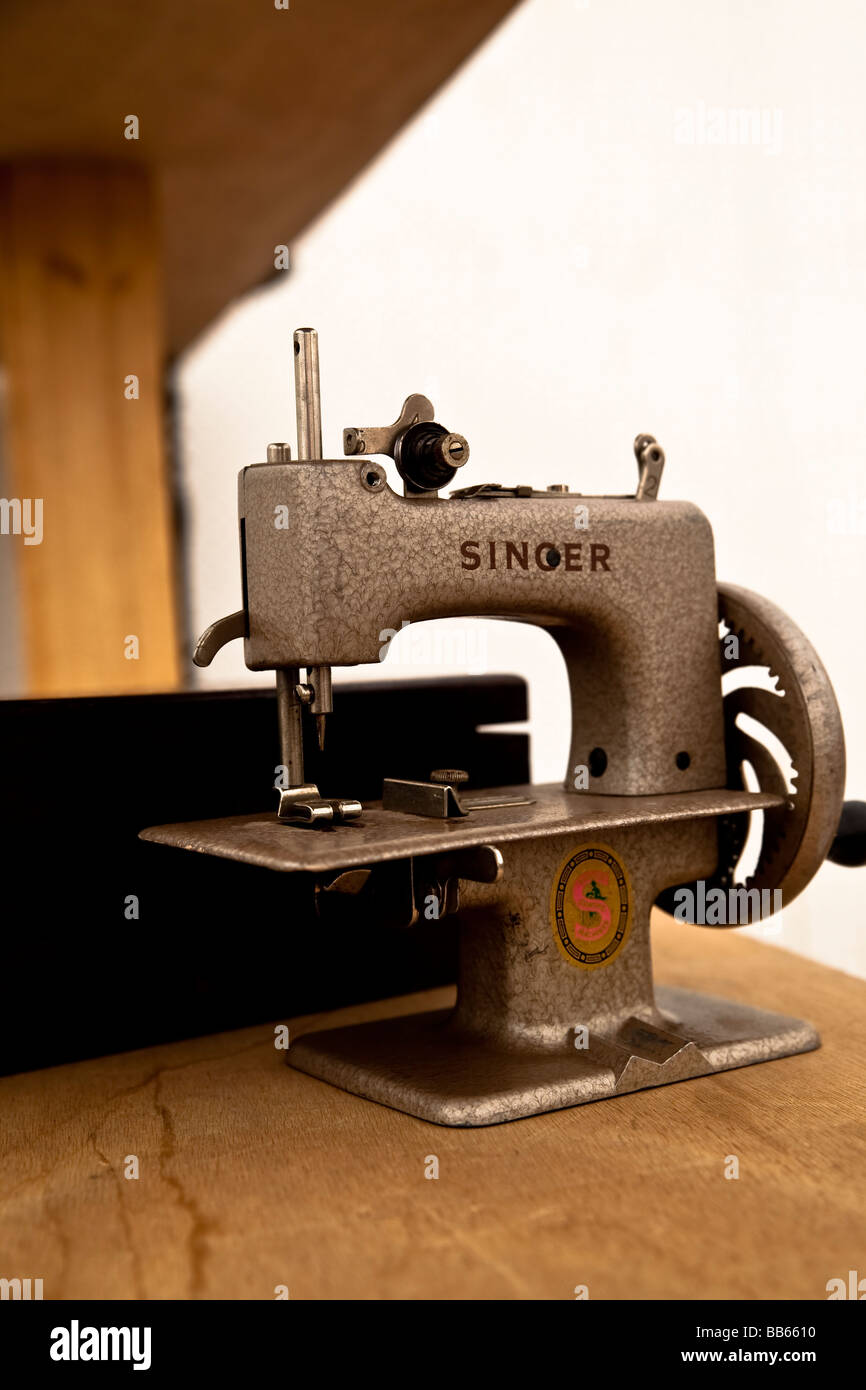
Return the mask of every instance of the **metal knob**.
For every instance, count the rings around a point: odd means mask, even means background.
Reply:
[[[291,462],[291,448],[289,444],[284,442],[274,442],[267,445],[267,463],[287,463]]]
[[[463,466],[469,458],[469,446],[464,436],[450,431],[435,421],[413,424],[397,438],[394,455],[398,470],[409,492],[437,491],[452,481],[458,468]]]
[[[469,776],[467,772],[463,770],[451,769],[436,769],[431,772],[430,776],[430,780],[436,784],[456,786],[463,785],[469,781]]]

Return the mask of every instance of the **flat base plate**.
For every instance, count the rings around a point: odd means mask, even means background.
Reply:
[[[477,810],[463,818],[443,820],[384,810],[379,803],[365,803],[362,815],[357,822],[327,827],[295,826],[280,823],[272,812],[153,827],[139,832],[142,839],[282,871],[324,873],[355,866],[461,849],[485,843],[500,845],[509,841],[557,835],[603,834],[617,827],[756,811],[781,805],[781,797],[768,793],[723,789],[640,796],[616,796],[567,792],[560,784],[486,789],[482,795],[531,797],[533,804]]]
[[[657,1005],[665,1019],[662,1027],[634,1018],[612,1035],[590,1034],[588,1049],[561,1052],[519,1050],[457,1033],[451,1024],[452,1010],[443,1010],[306,1034],[291,1044],[287,1062],[294,1068],[350,1092],[425,1120],[449,1126],[485,1126],[582,1104],[587,1102],[813,1050],[821,1044],[816,1030],[807,1022],[691,991],[661,987],[656,990]]]

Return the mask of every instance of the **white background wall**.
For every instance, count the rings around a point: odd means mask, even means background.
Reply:
[[[189,517],[189,566],[194,629],[239,607],[235,475],[274,439],[294,439],[290,377],[292,328],[312,323],[320,332],[325,455],[340,456],[342,426],[390,422],[410,390],[429,394],[443,423],[468,435],[473,455],[459,482],[568,482],[582,492],[628,492],[636,481],[631,442],[638,430],[655,432],[668,454],[662,495],[696,501],[715,525],[718,575],[769,595],[811,636],[833,678],[847,730],[850,796],[866,798],[866,621],[866,457],[866,129],[863,72],[866,14],[858,0],[529,0],[293,249],[293,270],[228,313],[181,363],[182,448]],[[352,679],[479,669],[519,672],[529,678],[535,780],[560,780],[569,746],[565,672],[549,637],[533,629],[486,622],[461,660],[462,622],[399,668],[388,663],[345,673]],[[807,892],[784,913],[779,941],[823,961],[866,974],[863,877],[826,864]],[[221,653],[206,679],[223,686],[250,681],[238,643]],[[718,143],[729,109],[755,111],[762,139]]]

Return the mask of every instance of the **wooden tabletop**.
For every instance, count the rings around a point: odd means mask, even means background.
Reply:
[[[736,933],[688,928],[659,918],[654,930],[657,979],[808,1017],[824,1035],[820,1051],[486,1129],[444,1129],[371,1104],[287,1068],[269,1025],[0,1080],[3,1155],[0,1164],[0,1276],[43,1278],[45,1298],[182,1298],[272,1299],[283,1285],[291,1298],[572,1299],[583,1284],[592,1299],[825,1298],[827,1280],[866,1270],[866,1205],[863,1200],[866,984]],[[442,1005],[454,992],[444,990],[294,1021],[292,1031]],[[130,1154],[138,1156],[139,1178],[124,1177]],[[739,1178],[725,1178],[731,1155],[739,1161]],[[436,1156],[439,1179],[426,1178]]]

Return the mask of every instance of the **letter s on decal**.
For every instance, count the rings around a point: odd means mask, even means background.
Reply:
[[[462,563],[462,568],[468,570],[475,570],[479,568],[481,563],[479,551],[479,541],[464,541],[461,545],[461,555],[464,557]]]

